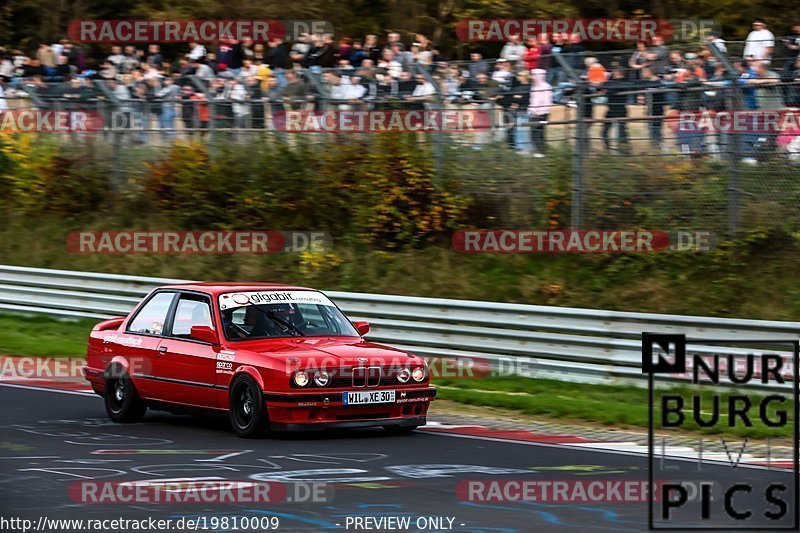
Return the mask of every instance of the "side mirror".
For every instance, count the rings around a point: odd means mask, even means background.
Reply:
[[[370,324],[366,321],[357,321],[353,323],[353,324],[360,336],[365,336],[370,330]]]
[[[190,330],[190,337],[194,339],[207,342],[213,344],[217,344],[218,342],[217,334],[211,327],[203,325],[193,325]]]

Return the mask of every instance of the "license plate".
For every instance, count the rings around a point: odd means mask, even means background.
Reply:
[[[395,403],[395,390],[376,390],[373,391],[343,392],[343,405],[358,405],[384,403]]]

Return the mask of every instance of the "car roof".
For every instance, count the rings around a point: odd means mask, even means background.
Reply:
[[[317,290],[308,287],[296,286],[274,283],[242,282],[196,282],[192,283],[186,283],[161,286],[160,289],[178,289],[196,291],[216,295],[229,292],[242,291],[269,291],[292,290]]]

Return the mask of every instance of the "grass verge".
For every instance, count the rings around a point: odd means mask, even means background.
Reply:
[[[469,405],[496,407],[534,416],[540,416],[564,421],[589,422],[616,428],[648,428],[648,389],[623,385],[593,385],[541,379],[506,377],[493,377],[482,379],[439,379],[434,382],[439,388],[438,398]],[[721,426],[727,423],[727,403],[730,391],[718,392],[722,415],[719,422],[712,428],[699,427],[693,420],[690,404],[683,411],[687,421],[679,430],[697,432],[708,435],[720,434],[754,438],[790,437],[793,429],[791,424],[781,427],[770,427],[763,423],[757,413],[762,397],[750,396],[753,406],[750,410],[751,427],[742,427],[740,420],[736,427],[723,430]],[[710,419],[713,391],[706,390],[701,393],[701,415],[704,420]],[[776,420],[778,408],[791,413],[792,404],[777,405],[773,401],[765,411],[770,420]],[[697,388],[675,387],[668,390],[687,399],[697,392]]]
[[[86,352],[88,335],[91,329],[100,320],[88,319],[56,319],[46,316],[30,315],[0,314],[0,354],[18,356],[84,356]]]

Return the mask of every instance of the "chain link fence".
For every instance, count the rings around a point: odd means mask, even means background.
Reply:
[[[800,165],[800,65],[797,54],[779,41],[769,62],[741,58],[745,43],[665,48],[656,60],[651,49],[555,54],[521,61],[483,60],[412,65],[368,65],[355,69],[320,69],[281,71],[266,79],[253,76],[201,78],[177,75],[168,81],[135,79],[74,79],[62,83],[20,78],[5,85],[4,108],[60,111],[89,110],[103,119],[98,131],[59,136],[63,149],[85,152],[117,188],[134,182],[148,171],[148,164],[167,156],[174,143],[203,142],[214,151],[232,143],[247,145],[281,142],[290,147],[305,144],[322,152],[332,146],[332,141],[362,143],[364,150],[376,149],[375,132],[345,133],[287,132],[284,121],[287,112],[366,111],[397,110],[409,112],[455,110],[488,118],[473,130],[412,132],[420,151],[433,162],[438,177],[453,180],[474,200],[475,224],[488,227],[604,229],[641,228],[704,230],[730,234],[777,223],[800,228],[798,172]],[[720,126],[720,119],[736,111],[748,117],[736,128]],[[779,118],[775,124],[756,123],[769,111]]]

